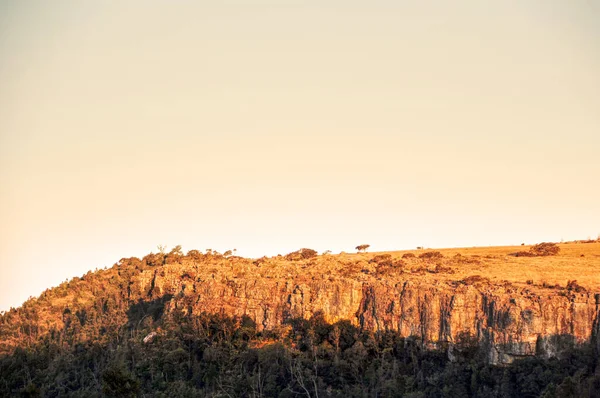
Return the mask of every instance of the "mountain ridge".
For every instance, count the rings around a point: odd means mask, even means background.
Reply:
[[[327,329],[330,343],[335,346],[334,330],[355,330],[345,338],[355,340],[358,335],[390,336],[412,342],[422,349],[440,353],[448,363],[454,363],[473,347],[477,347],[481,363],[504,366],[527,357],[545,359],[568,356],[580,347],[590,346],[600,351],[600,282],[596,275],[600,262],[600,242],[584,244],[559,244],[560,253],[549,256],[530,256],[534,248],[528,246],[404,251],[397,252],[320,255],[307,248],[287,255],[254,259],[193,250],[184,255],[179,246],[168,253],[150,254],[143,258],[123,258],[111,268],[88,273],[47,291],[0,316],[0,358],[9,359],[27,352],[58,350],[89,352],[97,345],[115,353],[134,345],[139,350],[152,346],[154,340],[165,342],[175,333],[190,344],[212,327],[228,336],[248,335],[244,346],[257,347],[288,341],[289,350],[300,347],[294,338],[297,325],[308,322]]]

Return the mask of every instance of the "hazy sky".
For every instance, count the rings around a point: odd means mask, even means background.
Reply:
[[[45,2],[0,0],[0,310],[19,305],[29,296],[98,267],[110,266],[123,257],[142,256],[162,245],[223,251],[234,248],[243,256],[281,255],[302,247],[339,252],[369,242],[374,250],[530,243],[596,237],[600,232],[600,0],[444,1],[243,1]]]

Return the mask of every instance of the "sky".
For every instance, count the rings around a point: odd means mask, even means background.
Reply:
[[[596,238],[600,231],[600,0],[450,1],[200,1],[60,2],[0,0],[0,310],[5,310],[66,280],[115,263],[121,258],[157,252],[157,246],[226,250],[236,248],[240,256],[282,255],[300,248],[352,252],[357,244],[370,244],[372,251],[402,249],[502,245]]]

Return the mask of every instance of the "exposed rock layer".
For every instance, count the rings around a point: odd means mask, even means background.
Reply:
[[[183,280],[178,267],[166,267],[153,273],[147,271],[137,280],[137,289],[154,298],[169,294],[174,296],[168,305],[168,311],[181,311],[187,314],[223,312],[231,316],[250,316],[260,328],[273,329],[290,318],[301,317],[308,318],[320,312],[329,323],[347,319],[357,326],[375,331],[394,330],[406,337],[413,336],[430,348],[476,341],[487,346],[491,363],[507,363],[520,356],[535,355],[552,356],[574,343],[582,343],[597,335],[599,329],[600,295],[587,292],[576,293],[546,289],[541,294],[525,287],[509,285],[442,283],[420,280],[415,276],[395,277],[393,282],[385,279],[362,281],[346,278],[305,280],[301,281],[274,279],[236,278]]]

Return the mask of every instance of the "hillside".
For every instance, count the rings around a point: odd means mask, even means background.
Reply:
[[[563,361],[579,349],[591,353],[582,367],[557,372],[552,382],[557,392],[579,370],[580,388],[591,390],[597,365],[600,301],[600,242],[561,244],[557,255],[532,257],[513,255],[531,248],[526,246],[315,255],[307,249],[287,256],[253,259],[192,251],[185,255],[177,248],[169,253],[147,255],[144,259],[124,258],[112,267],[68,281],[0,317],[1,392],[5,394],[39,394],[47,396],[101,394],[119,396],[187,395],[192,396],[268,396],[266,384],[281,396],[318,396],[328,391],[329,396],[373,396],[374,391],[385,396],[422,393],[434,397],[435,388],[452,387],[452,382],[424,378],[423,360],[431,361],[439,379],[451,368],[472,361],[491,374],[489,383],[470,381],[466,396],[500,396],[505,366],[517,367],[527,356],[544,368],[551,357]],[[348,375],[341,381],[326,373],[343,362]],[[268,379],[260,374],[272,360],[282,365]],[[370,361],[361,365],[348,359],[359,350]],[[517,379],[504,382],[518,394],[521,387]],[[385,352],[391,353],[395,368],[386,369]],[[369,376],[368,384],[361,378],[370,365],[377,374]],[[387,383],[397,383],[403,371],[402,387],[386,387]],[[537,395],[549,392],[540,380]],[[401,371],[396,361],[410,367]],[[226,353],[215,349],[226,345]]]

